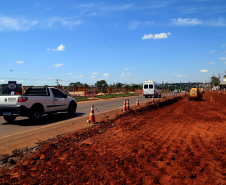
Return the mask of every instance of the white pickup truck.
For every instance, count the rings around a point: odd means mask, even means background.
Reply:
[[[26,92],[22,95],[1,95],[0,98],[0,116],[3,116],[6,121],[10,123],[14,121],[17,116],[25,116],[29,117],[31,121],[37,122],[41,119],[43,114],[45,114],[62,111],[66,111],[71,115],[75,115],[77,106],[76,100],[66,95],[58,89],[56,88],[50,87],[44,86],[46,87],[29,87]]]

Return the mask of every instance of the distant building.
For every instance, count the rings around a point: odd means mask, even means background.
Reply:
[[[226,91],[226,77],[224,77],[222,82],[220,82],[220,89],[225,89]]]

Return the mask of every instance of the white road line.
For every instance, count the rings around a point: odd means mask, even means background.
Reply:
[[[62,124],[62,122],[61,120],[60,122],[44,126],[30,130],[26,131],[13,134],[1,137],[0,138],[1,139],[13,136],[18,135],[25,133],[26,133],[38,130],[49,127],[54,126],[61,124]],[[91,115],[87,115],[85,116],[81,116],[77,118],[69,119],[71,120],[63,121],[63,122],[67,122],[79,119],[86,117],[88,117]],[[95,115],[101,114],[112,111],[120,109],[121,108],[116,108],[118,109],[114,109],[106,111],[99,113],[98,113]]]

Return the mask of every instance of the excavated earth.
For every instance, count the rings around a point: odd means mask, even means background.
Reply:
[[[226,157],[225,153],[226,145],[225,138],[226,128],[226,94],[212,92],[208,92],[203,95],[203,101],[188,101],[186,97],[168,100],[163,103],[149,103],[139,108],[134,108],[127,113],[118,116],[114,119],[109,119],[90,128],[77,132],[68,134],[52,140],[43,145],[37,152],[23,159],[22,163],[6,168],[2,168],[0,175],[0,184],[111,184],[220,184],[226,184],[226,176],[225,167]]]

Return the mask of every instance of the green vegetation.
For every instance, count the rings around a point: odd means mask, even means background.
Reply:
[[[129,93],[125,94],[116,94],[104,95],[100,95],[94,96],[96,97],[90,96],[90,98],[96,99],[95,98],[103,99],[114,98],[122,97],[135,96],[139,96],[139,94],[133,93]],[[75,98],[77,102],[82,101],[86,101],[90,100],[89,97],[80,97],[75,97]]]
[[[75,99],[77,102],[82,101],[86,101],[90,100],[86,97],[75,97]]]
[[[100,95],[94,96],[101,99],[114,98],[120,97],[135,96],[140,96],[138,94],[134,93],[128,93],[124,94],[118,94],[104,95]]]

